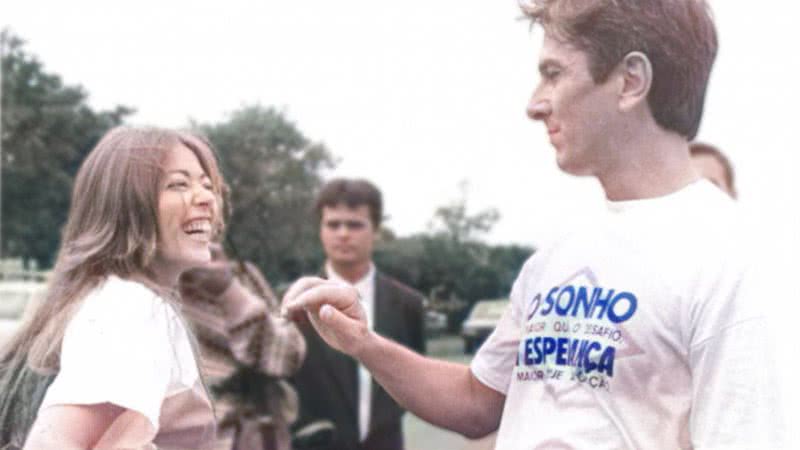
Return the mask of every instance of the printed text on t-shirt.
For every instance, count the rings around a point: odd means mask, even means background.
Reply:
[[[592,286],[563,285],[551,288],[546,295],[536,294],[529,303],[526,313],[525,338],[520,342],[515,373],[517,381],[562,380],[584,383],[594,388],[610,389],[609,379],[614,375],[615,354],[625,339],[622,323],[632,318],[637,310],[638,298],[631,292]],[[563,374],[566,369],[572,372],[567,375]]]

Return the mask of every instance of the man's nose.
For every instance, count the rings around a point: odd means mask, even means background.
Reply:
[[[349,230],[345,223],[341,221],[334,229],[335,234],[338,236],[344,236],[349,235]]]
[[[548,100],[540,99],[534,96],[529,103],[527,107],[527,116],[533,120],[543,120],[549,116],[552,111],[551,103]]]

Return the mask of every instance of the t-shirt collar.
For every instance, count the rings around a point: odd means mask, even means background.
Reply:
[[[633,211],[647,209],[664,207],[682,201],[683,198],[693,195],[693,192],[705,189],[711,183],[704,179],[698,179],[679,189],[666,195],[641,199],[618,201],[614,201],[606,199],[606,204],[608,212],[618,214]]]

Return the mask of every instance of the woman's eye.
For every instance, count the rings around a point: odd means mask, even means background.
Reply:
[[[168,183],[167,187],[170,189],[178,189],[187,188],[188,186],[188,182],[184,181],[172,181]]]

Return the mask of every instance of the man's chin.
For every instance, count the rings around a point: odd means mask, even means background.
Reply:
[[[355,258],[351,257],[336,257],[334,258],[330,258],[330,260],[334,265],[343,266],[350,266],[356,264],[357,260]]]
[[[556,159],[556,161],[558,166],[561,171],[570,175],[581,177],[587,176],[591,176],[592,173],[585,165],[576,163],[575,161],[572,161],[567,158],[560,157]]]
[[[350,256],[352,257],[329,258],[329,262],[330,261],[334,267],[345,268],[357,267],[362,265],[366,261],[354,256]]]

